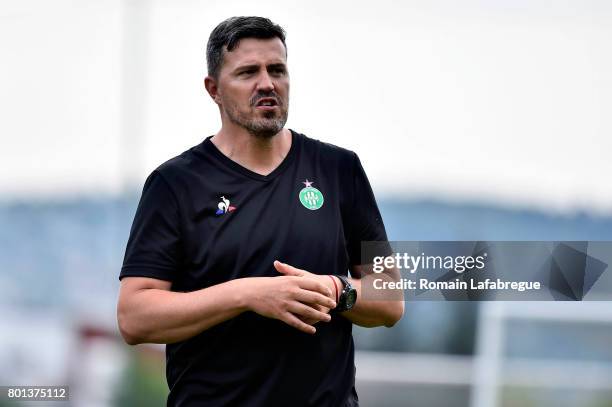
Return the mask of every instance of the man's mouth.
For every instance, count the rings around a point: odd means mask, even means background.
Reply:
[[[271,110],[275,109],[278,105],[277,99],[273,98],[261,98],[256,102],[255,107],[264,110]]]

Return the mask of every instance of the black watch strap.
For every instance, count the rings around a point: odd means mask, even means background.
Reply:
[[[340,279],[343,285],[343,288],[346,288],[347,286],[351,286],[350,282],[348,280],[345,276],[341,275],[334,275]]]
[[[338,303],[334,311],[341,312],[346,311],[351,309],[354,305],[356,301],[357,297],[356,290],[352,286],[346,276],[340,275],[334,275],[343,283],[343,287],[340,293]]]

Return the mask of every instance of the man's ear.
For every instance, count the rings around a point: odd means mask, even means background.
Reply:
[[[206,76],[204,80],[204,85],[208,93],[215,103],[220,104],[219,92],[218,89],[217,82],[214,78],[210,76]]]

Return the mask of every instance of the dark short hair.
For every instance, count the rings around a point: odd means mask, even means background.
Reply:
[[[217,78],[221,68],[223,60],[224,46],[228,51],[232,51],[238,44],[241,39],[246,38],[267,39],[278,38],[282,41],[286,52],[285,33],[284,29],[267,18],[252,16],[245,17],[232,17],[225,20],[215,27],[210,36],[207,45],[206,56],[208,71],[208,75]]]

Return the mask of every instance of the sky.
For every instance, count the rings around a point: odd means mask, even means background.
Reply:
[[[286,28],[291,80],[291,97],[288,127],[308,135],[358,152],[377,196],[481,203],[565,213],[576,211],[612,215],[612,192],[606,177],[612,170],[608,154],[612,149],[612,53],[608,52],[612,36],[612,2],[579,0],[553,1],[449,1],[316,1],[300,2],[94,0],[24,0],[0,2],[0,46],[4,49],[0,66],[0,140],[0,199],[62,197],[95,193],[115,194],[140,187],[153,168],[215,133],[220,125],[218,111],[203,89],[205,43],[215,24],[232,15],[264,15]]]

